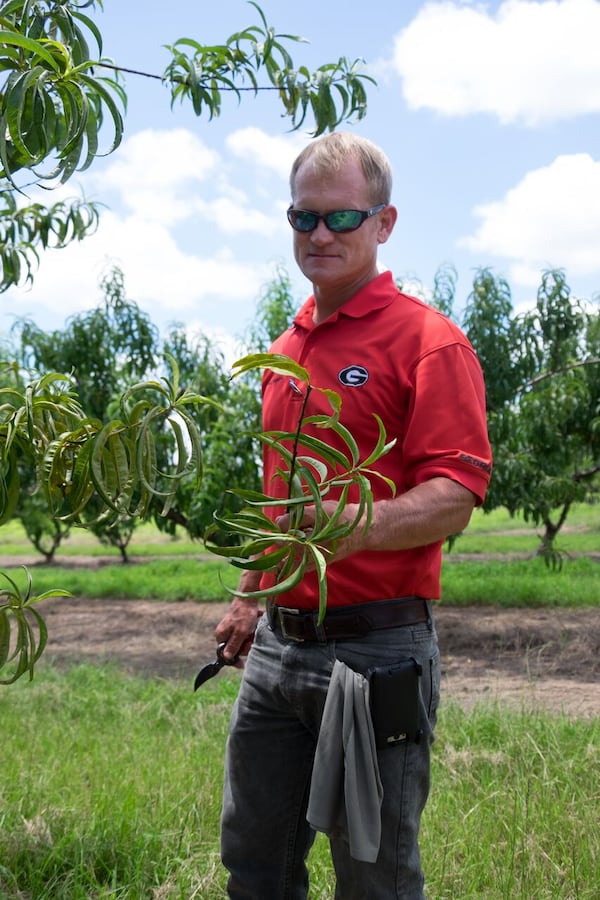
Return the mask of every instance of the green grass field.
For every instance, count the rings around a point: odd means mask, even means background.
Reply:
[[[196,695],[183,683],[126,676],[114,668],[86,666],[60,670],[44,665],[32,680],[0,688],[2,775],[0,782],[0,900],[82,900],[108,898],[135,900],[210,900],[224,897],[225,876],[219,862],[218,841],[223,754],[229,715],[238,684],[235,674],[225,671]],[[433,756],[432,793],[423,822],[422,850],[430,900],[591,900],[599,895],[600,716],[586,719],[481,704],[467,711],[449,702],[442,706]],[[477,514],[453,553],[470,555],[467,561],[447,553],[444,563],[445,602],[500,605],[597,606],[600,601],[597,554],[600,549],[599,507],[577,509],[560,544],[567,554],[561,571],[548,570],[540,559],[520,557],[535,552],[535,531],[499,513],[489,517]],[[33,567],[34,591],[60,586],[82,596],[209,600],[227,597],[226,585],[236,584],[237,572],[221,562],[197,558],[202,548],[185,540],[169,541],[145,526],[146,533],[137,536],[153,560],[128,566],[117,563],[87,570],[58,565]],[[312,875],[311,900],[333,900],[333,878],[326,840],[319,835],[309,861]],[[3,554],[32,553],[13,524],[4,527]],[[92,554],[86,535],[77,535],[68,555]],[[25,577],[18,569],[10,569],[11,578]],[[520,554],[518,558],[496,559],[501,554]]]
[[[600,505],[576,507],[570,514],[568,531],[557,540],[563,556],[561,569],[550,569],[535,553],[540,538],[535,529],[500,510],[488,515],[476,510],[468,530],[457,540],[452,551],[445,553],[443,568],[443,601],[453,605],[489,604],[503,606],[555,606],[592,607],[600,604]],[[74,530],[52,566],[35,565],[31,569],[36,594],[59,586],[77,596],[211,601],[228,598],[227,588],[235,588],[240,572],[219,558],[207,556],[203,544],[180,537],[173,539],[159,533],[149,524],[136,531],[130,549],[131,556],[145,561],[124,566],[115,550],[109,552],[84,531]],[[3,527],[3,556],[31,555],[32,549],[18,523],[12,522]],[[72,567],[76,557],[83,556],[114,556],[114,562],[94,569]],[[25,584],[25,575],[11,569],[11,576]]]
[[[502,508],[487,514],[477,508],[467,529],[456,541],[453,552],[457,554],[521,553],[534,554],[540,542],[542,530],[524,521],[521,516],[512,517]],[[600,553],[600,504],[578,504],[571,509],[564,529],[558,534],[557,545],[564,553]],[[128,551],[133,556],[180,556],[201,554],[206,551],[201,541],[191,541],[181,529],[174,537],[160,533],[152,524],[146,523],[135,530]],[[102,545],[91,533],[79,528],[73,528],[68,538],[61,544],[57,554],[59,558],[81,555],[112,556],[119,562],[118,550]],[[2,526],[2,552],[4,556],[23,554],[32,556],[35,552],[18,521],[13,520]]]
[[[81,666],[62,673],[44,669],[32,684],[21,682],[0,694],[3,740],[2,779],[0,783],[0,897],[73,900],[87,898],[223,898],[225,876],[219,864],[218,839],[223,750],[237,679],[226,672],[195,696],[186,685],[127,677],[112,669]],[[422,847],[430,900],[469,898],[549,898],[593,898],[597,897],[599,722],[482,706],[468,713],[451,704],[442,709],[433,758],[433,790],[423,823]],[[311,856],[312,898],[333,898],[333,878],[325,839],[319,839]]]

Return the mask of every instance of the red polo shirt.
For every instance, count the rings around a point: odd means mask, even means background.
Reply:
[[[480,365],[468,340],[448,318],[416,298],[400,293],[389,271],[382,273],[318,326],[313,323],[314,297],[310,297],[298,313],[291,327],[274,342],[271,351],[289,356],[309,371],[312,387],[334,389],[342,397],[341,420],[356,440],[363,460],[374,449],[379,434],[374,412],[383,420],[388,441],[396,437],[395,447],[374,466],[396,484],[396,496],[431,478],[444,475],[473,491],[479,504],[483,501],[491,472],[491,452],[487,435],[484,386]],[[359,552],[328,566],[328,607],[413,595],[431,599],[440,598],[441,541],[412,550]],[[289,377],[266,371],[263,381],[263,428],[296,433],[306,387],[301,381],[291,385]],[[316,609],[319,600],[315,574],[310,572],[294,590],[277,597],[279,605]],[[287,485],[280,473],[282,458],[267,447],[264,453],[264,491],[271,496],[287,497]],[[312,389],[303,416],[332,412],[321,392]],[[307,425],[304,430],[347,453],[347,447],[334,432]],[[380,478],[371,479],[374,500],[391,498],[390,489]],[[263,577],[262,587],[273,583],[269,575]]]

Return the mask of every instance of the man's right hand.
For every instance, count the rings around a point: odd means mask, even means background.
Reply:
[[[226,643],[222,653],[226,660],[231,661],[238,655],[242,657],[247,656],[253,641],[258,619],[263,611],[259,610],[257,600],[238,596],[234,597],[227,612],[215,629],[215,636],[218,643]],[[258,590],[262,573],[246,570],[240,580],[239,590],[245,592]],[[239,661],[236,665],[243,666],[243,662]]]

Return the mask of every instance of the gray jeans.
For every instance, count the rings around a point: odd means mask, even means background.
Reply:
[[[278,632],[272,631],[263,615],[247,663],[233,713],[227,746],[221,841],[222,860],[229,872],[228,895],[233,900],[305,900],[308,896],[307,857],[315,835],[305,819],[313,760],[330,676],[336,658],[363,674],[370,667],[413,656],[422,665],[420,726],[424,734],[419,743],[405,743],[379,751],[378,758],[384,793],[382,809],[382,840],[376,863],[359,862],[350,857],[346,841],[331,839],[331,853],[336,875],[337,900],[421,900],[424,896],[418,841],[420,819],[429,791],[430,749],[439,697],[440,675],[439,651],[433,622],[371,632],[363,638],[323,643],[297,643],[284,640]]]

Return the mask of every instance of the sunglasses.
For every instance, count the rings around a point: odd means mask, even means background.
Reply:
[[[354,209],[338,210],[322,215],[310,211],[295,209],[291,206],[287,211],[287,217],[290,224],[295,231],[303,233],[309,233],[316,229],[321,219],[330,231],[337,233],[344,233],[357,230],[365,220],[375,215],[385,208],[387,204],[383,203],[364,211]]]

